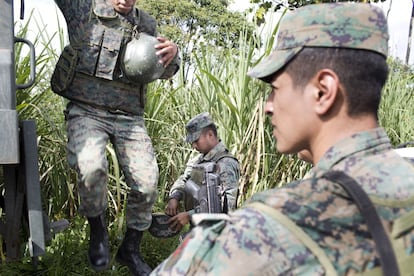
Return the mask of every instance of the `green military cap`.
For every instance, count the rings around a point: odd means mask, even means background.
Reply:
[[[199,114],[194,117],[187,123],[186,128],[187,134],[186,138],[186,142],[191,143],[199,139],[202,129],[210,125],[214,124],[213,120],[208,112],[202,112],[204,113]]]
[[[281,22],[277,40],[277,45],[274,51],[248,72],[248,75],[255,78],[263,79],[270,76],[278,71],[297,55],[305,46],[312,47],[347,48],[368,50],[379,53],[386,57],[388,49],[388,33],[387,22],[383,12],[380,8],[370,4],[358,3],[331,3],[329,4],[318,4],[308,5],[298,9],[286,15]]]

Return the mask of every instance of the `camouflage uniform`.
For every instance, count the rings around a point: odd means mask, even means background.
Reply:
[[[217,162],[217,172],[220,178],[220,185],[223,185],[227,197],[228,209],[233,211],[236,207],[236,199],[238,188],[238,184],[240,173],[239,164],[236,158],[229,157],[224,157]],[[221,141],[207,154],[201,154],[189,161],[184,172],[174,183],[170,191],[170,197],[174,197],[180,200],[185,198],[185,183],[191,176],[192,169],[195,165],[208,162],[212,162],[217,157],[223,154],[230,155],[229,151]],[[194,210],[190,210],[190,215],[197,211]]]
[[[220,142],[206,154],[201,154],[189,161],[184,172],[174,183],[170,191],[170,198],[175,198],[180,201],[180,200],[191,201],[186,198],[191,196],[185,194],[185,187],[187,180],[191,178],[192,170],[193,167],[199,164],[210,162],[217,162],[217,167],[216,172],[219,176],[221,185],[223,186],[227,199],[228,209],[233,211],[236,207],[236,200],[238,188],[238,184],[240,173],[239,163],[235,157],[231,154],[222,142]],[[190,143],[198,139],[203,128],[211,124],[214,124],[209,114],[206,112],[200,114],[195,117],[186,125],[187,133],[186,141]],[[187,204],[187,211],[191,214],[194,214],[197,210],[191,209],[195,206],[188,206],[191,204]]]
[[[175,252],[154,270],[152,275],[353,275],[363,272],[381,276],[379,259],[375,244],[356,205],[341,186],[322,177],[324,173],[333,170],[342,171],[354,178],[370,197],[389,235],[400,266],[401,275],[413,275],[412,264],[414,256],[414,172],[412,165],[392,150],[390,141],[382,127],[356,133],[338,142],[327,150],[306,179],[290,183],[282,188],[269,190],[253,195],[241,208],[225,217],[213,214],[193,215],[193,222],[197,225]],[[385,18],[381,10],[367,4],[326,4],[307,6],[284,18],[282,22],[276,50],[248,74],[262,79],[286,65],[305,45],[365,49],[386,55],[388,38]]]
[[[410,164],[392,150],[390,142],[383,129],[379,128],[374,130],[360,133],[342,141],[330,149],[313,169],[310,178],[292,183],[281,189],[274,189],[256,194],[240,209],[231,214],[228,219],[205,229],[197,227],[184,242],[184,246],[175,252],[154,271],[153,275],[198,275],[202,274],[217,275],[300,275],[326,275],[325,271],[314,254],[307,248],[285,221],[287,217],[301,228],[319,244],[333,263],[338,274],[343,275],[350,270],[362,271],[378,265],[378,259],[373,242],[369,237],[366,226],[356,206],[339,185],[320,178],[324,172],[334,169],[344,171],[355,178],[377,205],[377,210],[388,229],[396,218],[409,211],[414,210],[414,206],[411,202],[414,198],[414,172]],[[280,220],[275,220],[269,215],[249,206],[255,202],[264,203],[278,214]],[[198,240],[208,236],[215,240],[208,251],[197,254]],[[412,254],[414,250],[414,230],[405,237],[407,254]],[[396,201],[404,202],[401,209],[389,207]],[[204,224],[213,219],[211,215],[203,220]]]
[[[108,140],[113,144],[121,168],[124,174],[126,182],[131,189],[129,193],[126,211],[128,227],[141,231],[147,229],[151,222],[151,209],[156,197],[156,189],[159,173],[151,141],[146,130],[143,117],[147,84],[133,83],[123,75],[120,65],[122,50],[130,40],[134,29],[156,36],[156,22],[154,18],[142,11],[135,8],[132,12],[124,16],[117,14],[109,0],[55,0],[66,20],[70,43],[62,53],[61,58],[64,62],[58,62],[51,82],[55,92],[70,100],[65,113],[67,122],[68,140],[68,163],[78,172],[78,182],[81,201],[79,212],[88,217],[95,217],[104,211],[107,206],[106,192],[108,164],[105,151]],[[174,60],[166,69],[162,78],[169,78],[178,70],[178,54]]]

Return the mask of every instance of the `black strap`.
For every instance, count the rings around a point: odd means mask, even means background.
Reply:
[[[24,0],[21,0],[20,11],[20,19],[23,20],[24,18],[24,13],[25,7]]]
[[[388,275],[399,276],[400,274],[397,262],[392,245],[373,204],[366,193],[352,177],[341,171],[330,171],[321,176],[324,178],[341,185],[346,192],[350,195],[360,210],[362,216],[365,220],[368,227],[368,231],[370,232],[378,250],[383,275]]]
[[[226,214],[228,214],[229,209],[228,208],[228,200],[227,195],[225,192],[222,198],[223,198],[223,208],[222,212]]]

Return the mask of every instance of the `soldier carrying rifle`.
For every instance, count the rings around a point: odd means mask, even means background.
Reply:
[[[217,128],[209,113],[204,112],[194,117],[187,123],[186,128],[187,133],[186,140],[195,149],[200,153],[197,157],[189,161],[184,172],[175,182],[170,190],[168,202],[164,213],[172,217],[166,222],[173,231],[169,234],[177,233],[187,224],[190,222],[191,215],[195,213],[226,213],[236,208],[236,199],[238,188],[238,182],[240,174],[239,162],[229,151],[219,138],[217,134]],[[153,234],[157,236],[163,236],[159,230],[160,225],[156,224],[150,230],[154,230]],[[184,202],[185,211],[179,213],[179,204],[180,200]]]

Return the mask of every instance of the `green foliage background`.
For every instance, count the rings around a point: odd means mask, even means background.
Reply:
[[[145,117],[148,131],[154,145],[160,170],[159,193],[153,212],[163,212],[167,193],[174,180],[182,173],[187,161],[193,153],[189,145],[184,143],[185,123],[193,116],[203,111],[209,111],[217,122],[219,135],[241,163],[241,173],[239,206],[253,193],[282,185],[305,174],[310,167],[295,157],[276,153],[270,125],[263,113],[263,103],[270,89],[264,83],[247,77],[247,70],[259,60],[257,47],[263,43],[246,28],[236,31],[232,29],[224,35],[233,39],[232,47],[214,48],[205,43],[198,44],[196,51],[185,52],[192,64],[190,69],[184,65],[171,81],[156,81],[151,84],[148,91]],[[87,262],[88,235],[89,228],[84,218],[77,215],[78,199],[76,189],[76,175],[68,167],[65,154],[66,134],[63,113],[66,101],[50,90],[49,82],[53,67],[60,52],[53,49],[50,44],[57,39],[64,45],[62,33],[48,35],[43,24],[38,24],[39,32],[33,42],[40,51],[36,56],[37,77],[35,85],[27,89],[17,91],[17,108],[20,120],[35,119],[37,127],[40,175],[43,209],[52,221],[64,218],[69,220],[71,226],[61,233],[57,233],[48,244],[46,254],[41,257],[37,267],[33,267],[26,244],[22,244],[22,260],[0,265],[0,275],[85,275],[94,274]],[[391,74],[385,90],[380,112],[380,124],[385,127],[394,145],[413,140],[414,124],[414,107],[410,104],[414,89],[414,79],[412,69],[403,65],[397,60],[389,59]],[[112,148],[107,146],[107,155],[110,165],[108,217],[112,258],[124,234],[126,185],[117,165],[117,160]],[[171,253],[179,243],[178,238],[156,239],[145,233],[142,250],[145,259],[153,268]],[[29,57],[19,45],[15,48],[17,83],[24,83],[29,77]],[[119,266],[113,261],[111,269],[99,274],[106,275],[128,275],[128,269]],[[19,28],[18,37],[27,37],[28,24]],[[268,53],[274,43],[271,36],[263,45],[268,45],[263,53]],[[5,251],[0,247],[0,256],[5,262]],[[23,242],[27,235],[22,231]]]

